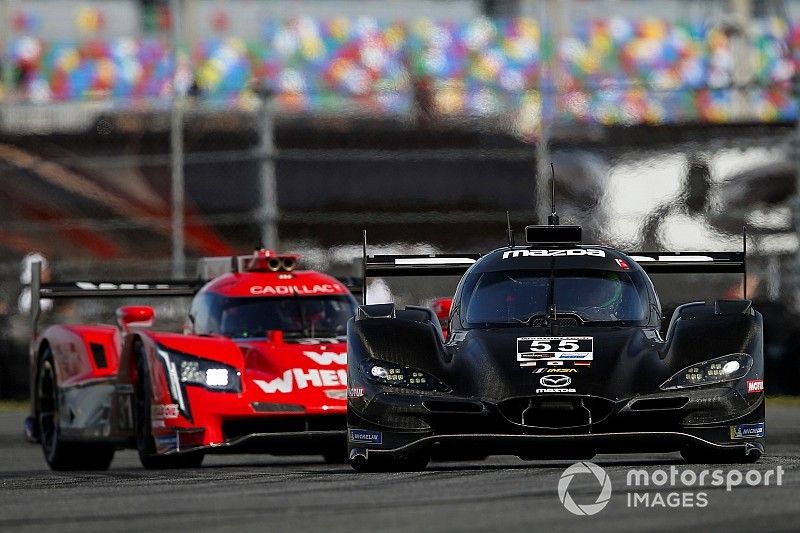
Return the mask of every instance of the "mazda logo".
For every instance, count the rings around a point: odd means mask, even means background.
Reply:
[[[540,379],[540,384],[545,387],[555,388],[558,387],[565,387],[571,384],[571,378],[568,376],[545,376]]]

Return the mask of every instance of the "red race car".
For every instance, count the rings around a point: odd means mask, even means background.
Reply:
[[[128,306],[117,309],[118,327],[110,325],[52,325],[35,337],[31,350],[32,412],[25,425],[29,440],[41,443],[47,463],[55,470],[108,469],[116,449],[136,447],[144,468],[199,467],[206,453],[322,454],[329,462],[346,461],[346,325],[357,304],[344,281],[315,271],[295,271],[298,257],[261,250],[248,257],[202,260],[202,270],[220,272],[207,283],[191,281],[141,282],[84,282],[41,284],[35,269],[32,287],[34,332],[39,313],[39,298],[178,296],[194,296],[184,334],[150,331],[154,316],[152,307]]]

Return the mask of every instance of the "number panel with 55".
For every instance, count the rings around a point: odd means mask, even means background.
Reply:
[[[522,337],[517,339],[517,358],[519,362],[548,360],[568,360],[591,361],[593,357],[593,337]]]

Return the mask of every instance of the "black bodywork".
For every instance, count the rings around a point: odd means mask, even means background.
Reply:
[[[498,249],[474,261],[460,282],[453,301],[449,339],[443,339],[436,315],[424,308],[397,309],[393,304],[362,306],[348,328],[348,393],[349,457],[358,470],[424,465],[429,458],[478,458],[493,454],[512,454],[524,459],[587,458],[599,453],[682,452],[687,460],[748,462],[758,459],[763,451],[764,422],[762,318],[747,299],[686,303],[675,311],[664,338],[661,334],[661,311],[658,297],[642,265],[656,272],[734,272],[744,269],[744,257],[721,254],[670,256],[674,262],[654,254],[629,256],[605,246],[532,246]],[[523,269],[623,271],[641,281],[647,306],[641,321],[597,323],[554,310],[527,323],[470,327],[464,317],[462,302],[470,274]],[[521,338],[592,338],[593,352],[588,360],[544,360],[518,355]],[[693,365],[730,355],[742,363],[736,379],[673,388],[667,381]],[[396,369],[403,379],[392,384],[371,374],[374,366]],[[441,261],[415,272],[451,273]],[[566,255],[566,250],[601,250],[604,257],[585,255]],[[562,250],[558,256],[531,256],[523,252],[533,250]],[[366,265],[388,264],[385,258],[367,258]],[[425,385],[415,384],[406,378],[425,375]],[[384,276],[392,269],[374,266]]]

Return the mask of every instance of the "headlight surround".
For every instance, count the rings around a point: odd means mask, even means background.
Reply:
[[[439,392],[450,392],[449,388],[436,378],[427,373],[417,369],[374,359],[370,359],[362,364],[361,370],[368,380],[385,385]]]
[[[241,392],[241,373],[233,367],[214,361],[177,353],[160,348],[158,349],[162,358],[166,355],[175,367],[178,379],[181,385],[197,385],[212,391],[225,392]]]
[[[660,388],[664,390],[680,389],[727,382],[742,378],[750,371],[754,360],[749,354],[741,353],[734,353],[689,366],[678,372],[663,383]]]

